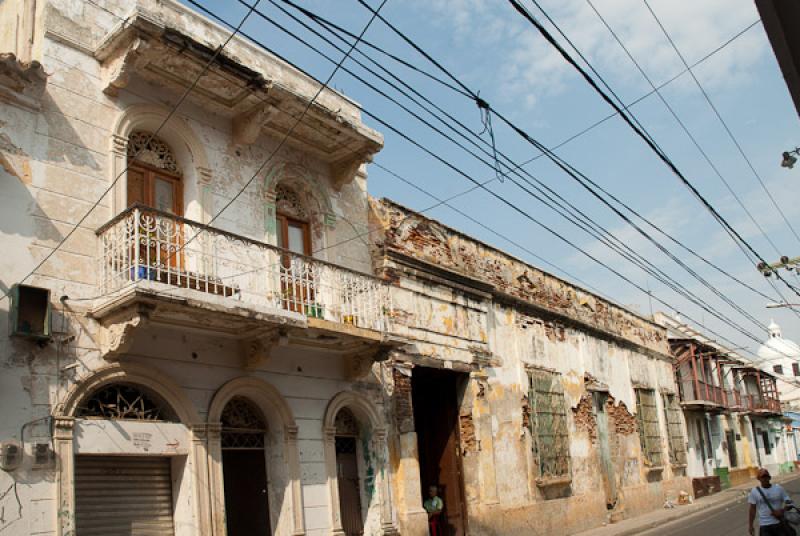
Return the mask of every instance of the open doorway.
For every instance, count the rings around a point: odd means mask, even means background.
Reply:
[[[466,506],[464,498],[460,443],[458,426],[459,406],[468,378],[468,374],[445,370],[420,367],[414,367],[412,375],[412,399],[419,454],[420,474],[423,500],[427,498],[429,486],[436,485],[439,489],[439,496],[443,499],[444,505],[440,528],[442,536],[465,536],[467,532]]]

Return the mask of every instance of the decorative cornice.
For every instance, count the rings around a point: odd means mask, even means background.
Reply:
[[[47,75],[38,60],[27,63],[20,62],[13,53],[0,53],[0,99],[29,109],[36,110],[40,109],[40,99],[44,92],[47,79]]]

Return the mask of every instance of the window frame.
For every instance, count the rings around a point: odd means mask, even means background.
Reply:
[[[660,422],[658,416],[657,399],[655,395],[655,389],[649,388],[636,388],[635,391],[637,413],[636,414],[636,420],[642,454],[646,464],[651,469],[660,468],[664,466],[664,454],[662,446],[662,439]],[[643,402],[643,398],[649,398],[648,402],[652,401],[652,404]],[[644,415],[646,410],[649,415]]]
[[[662,394],[662,401],[664,412],[665,421],[667,425],[668,453],[668,458],[671,466],[684,467],[688,465],[688,457],[686,445],[686,440],[683,430],[681,419],[682,412],[676,394],[666,392]]]
[[[551,481],[560,481],[571,480],[572,474],[569,428],[567,420],[567,405],[560,373],[544,369],[527,367],[528,383],[528,399],[530,410],[530,416],[528,425],[531,438],[531,452],[536,468],[537,484],[541,485]],[[549,445],[542,433],[548,423],[548,415],[551,432]]]

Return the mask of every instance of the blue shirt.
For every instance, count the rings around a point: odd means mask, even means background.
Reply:
[[[748,496],[748,503],[756,506],[760,527],[779,524],[779,520],[773,516],[770,507],[774,510],[784,509],[786,502],[791,500],[785,490],[779,484],[773,484],[768,488],[758,487],[752,489]],[[770,504],[771,505],[767,505],[758,489],[763,492]]]

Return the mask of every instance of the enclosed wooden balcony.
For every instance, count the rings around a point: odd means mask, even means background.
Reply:
[[[245,337],[255,333],[267,333],[269,338],[299,327],[306,333],[317,333],[317,344],[337,344],[343,349],[386,342],[391,306],[388,284],[373,276],[218,229],[141,205],[134,205],[97,230],[99,246],[97,273],[100,298],[93,313],[102,321],[113,324],[119,312],[132,309],[152,320]],[[131,314],[125,314],[120,321],[129,323]]]

